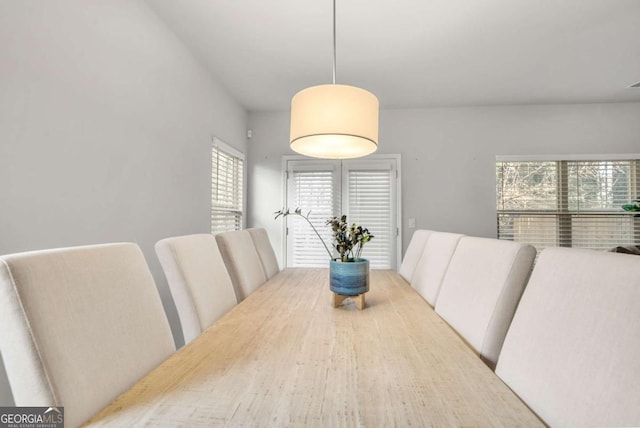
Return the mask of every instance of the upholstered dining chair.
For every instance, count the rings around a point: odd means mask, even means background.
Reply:
[[[411,286],[418,291],[431,306],[435,306],[442,282],[459,241],[464,235],[461,234],[433,231],[426,243],[421,257],[416,265]]]
[[[235,289],[237,300],[239,302],[245,299],[259,287],[267,281],[267,277],[265,273],[253,240],[250,234],[247,230],[238,230],[216,234],[215,238]]]
[[[191,341],[233,307],[237,302],[234,289],[214,236],[210,234],[196,234],[162,239],[155,244],[155,250],[166,277],[171,294],[174,300],[182,328],[185,344]]]
[[[431,230],[427,230],[417,229],[413,234],[406,251],[399,270],[398,273],[410,284],[412,283],[414,272],[421,257],[426,244],[432,232]]]
[[[65,406],[65,426],[74,427],[87,420],[173,353],[175,348],[169,325],[156,287],[143,255],[138,246],[132,243],[120,243],[38,251],[0,257],[0,348],[16,406]]]
[[[536,253],[535,248],[530,245],[504,240],[464,236],[458,242],[442,282],[434,310],[456,330],[492,369],[494,368],[508,328],[531,271]]]
[[[280,271],[276,256],[266,231],[264,228],[251,228],[246,230],[250,233],[257,251],[267,279],[271,278]]]
[[[570,248],[547,248],[541,252],[507,334],[495,372],[548,426],[587,427],[607,427],[640,426],[640,320],[640,256]]]

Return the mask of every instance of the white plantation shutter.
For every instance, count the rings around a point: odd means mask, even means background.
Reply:
[[[364,246],[362,257],[369,259],[371,268],[390,269],[395,266],[396,224],[394,217],[395,197],[393,190],[395,186],[395,172],[394,163],[390,162],[380,163],[360,162],[344,163],[343,180],[343,188],[347,189],[345,197],[345,211],[349,224],[354,223],[366,227],[375,237]]]
[[[298,207],[303,208],[305,216],[310,212],[310,219],[330,249],[331,249],[331,232],[329,227],[325,226],[326,220],[332,217],[339,208],[336,202],[339,198],[339,190],[336,185],[338,172],[333,164],[311,163],[298,162],[292,163],[289,170],[288,190],[288,206],[292,211]],[[289,216],[287,220],[288,232],[288,266],[321,267],[328,267],[330,258],[325,248],[309,224],[303,219],[297,216]]]
[[[233,230],[238,230],[242,228],[244,184],[244,159],[243,155],[216,139],[212,148],[212,197],[211,220],[211,229],[213,234]]]
[[[290,211],[300,207],[304,213],[311,211],[311,220],[333,253],[332,233],[326,222],[329,218],[346,214],[348,223],[355,223],[367,228],[376,237],[364,246],[364,250],[361,256],[369,259],[372,268],[390,269],[396,267],[399,242],[397,235],[397,158],[341,161],[297,160],[287,160],[287,205]],[[289,216],[286,221],[287,229],[287,256],[286,265],[290,267],[305,266],[328,267],[329,257],[323,245],[306,221],[296,216]]]
[[[548,161],[497,161],[496,168],[498,231],[499,238],[531,243],[540,249],[551,246],[561,246],[608,250],[619,245],[640,244],[640,216],[625,211],[620,207],[638,197],[640,161],[635,159],[622,160],[570,160]]]

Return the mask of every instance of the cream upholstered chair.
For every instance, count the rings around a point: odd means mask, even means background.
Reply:
[[[0,257],[0,347],[16,406],[65,406],[65,426],[75,427],[88,419],[174,352],[175,348],[169,325],[155,284],[142,253],[135,243],[118,243],[23,253]]]
[[[530,245],[503,240],[465,236],[460,238],[443,280],[434,310],[444,319],[473,347],[490,367],[494,368],[508,328],[531,271],[536,253],[535,248]]]
[[[246,230],[238,230],[217,234],[215,237],[223,259],[233,283],[238,303],[242,301],[264,283],[267,279],[257,251],[250,233]]]
[[[275,253],[271,244],[267,233],[264,228],[251,228],[246,230],[250,233],[257,251],[267,279],[271,278],[280,271]]]
[[[187,344],[228,311],[237,303],[235,292],[215,239],[212,234],[196,234],[169,238],[156,242],[155,250],[165,274],[181,322],[185,343]]]
[[[421,257],[427,241],[432,232],[432,231],[419,229],[415,230],[410,241],[398,272],[408,283],[412,283],[413,276],[417,265]]]
[[[442,282],[452,257],[460,239],[464,235],[452,233],[434,231],[430,234],[421,257],[416,267],[411,285],[433,306],[435,306]]]
[[[551,426],[640,426],[640,266],[640,256],[566,248],[548,248],[541,252],[513,320],[499,358],[496,373],[544,422]]]

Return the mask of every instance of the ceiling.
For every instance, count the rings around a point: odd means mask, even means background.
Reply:
[[[627,88],[640,80],[640,0],[337,0],[337,83],[361,86],[377,95],[383,108],[399,108],[486,105],[620,102],[640,102],[640,89]],[[241,104],[249,111],[288,110],[292,95],[305,87],[332,82],[332,1],[325,0],[146,0],[149,5]]]

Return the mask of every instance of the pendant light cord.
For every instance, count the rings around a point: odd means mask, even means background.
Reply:
[[[333,0],[333,84],[337,83],[336,82],[336,0]]]

